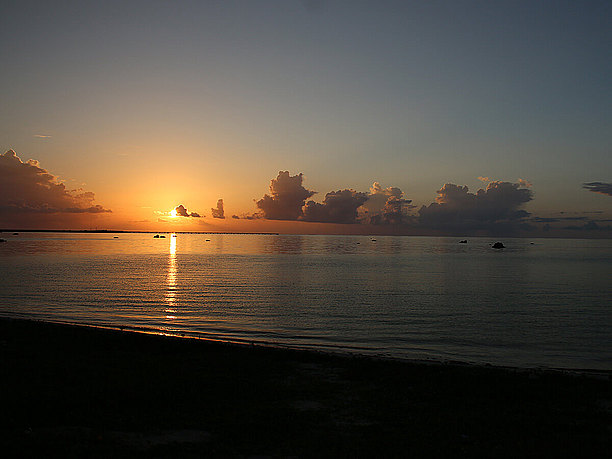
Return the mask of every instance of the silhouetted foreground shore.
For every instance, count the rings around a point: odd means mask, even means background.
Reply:
[[[597,378],[553,372],[523,371],[462,365],[424,364],[235,345],[28,321],[0,319],[0,345],[2,371],[2,456],[47,457],[199,457],[206,456],[229,457],[337,457],[442,456],[487,457],[605,457],[612,449],[612,383],[609,376]]]

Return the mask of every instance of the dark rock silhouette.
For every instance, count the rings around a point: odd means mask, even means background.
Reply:
[[[7,242],[6,239],[1,239],[0,237],[0,243],[5,242]]]
[[[464,243],[464,244],[468,242],[467,240],[460,240],[459,243]]]
[[[160,238],[160,235],[158,234],[157,233],[156,235],[152,237],[156,238]]]
[[[505,248],[504,244],[500,242],[497,242],[493,244],[492,248],[496,249],[500,249]]]

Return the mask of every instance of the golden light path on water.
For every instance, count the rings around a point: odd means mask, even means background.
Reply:
[[[170,234],[170,242],[168,260],[168,266],[166,280],[166,294],[165,299],[168,307],[165,310],[167,320],[171,320],[176,319],[175,313],[176,313],[175,305],[176,283],[177,276],[176,253],[176,234]]]

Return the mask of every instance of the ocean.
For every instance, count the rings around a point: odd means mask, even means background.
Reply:
[[[384,356],[391,358],[463,362],[524,367],[612,370],[612,240],[550,239],[501,239],[506,248],[499,250],[490,248],[497,238],[469,238],[467,243],[458,243],[461,238],[431,237],[284,235],[179,234],[158,238],[148,233],[4,233],[0,245],[0,316],[82,324],[240,342]]]

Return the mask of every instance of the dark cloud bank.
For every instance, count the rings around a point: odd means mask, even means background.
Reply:
[[[368,195],[351,189],[345,189],[327,193],[322,203],[318,203],[314,201],[308,201],[302,210],[302,220],[313,222],[338,223],[350,224],[356,223],[358,215],[357,209],[363,205],[368,199]]]
[[[452,184],[445,184],[438,192],[437,201],[427,206],[422,206],[419,212],[419,223],[426,228],[448,230],[456,232],[463,232],[475,230],[484,230],[492,232],[507,232],[518,229],[529,229],[526,219],[531,215],[520,207],[533,199],[533,193],[528,188],[522,188],[523,184],[498,181],[493,181],[488,184],[486,189],[480,189],[475,193],[470,193],[467,186],[459,186]]]
[[[53,175],[39,165],[38,161],[30,159],[24,163],[13,150],[7,150],[0,158],[0,215],[11,216],[18,214],[54,214],[58,213],[71,214],[96,214],[112,212],[98,204],[94,204],[94,193],[81,190],[70,190]]]
[[[529,213],[520,207],[534,198],[528,182],[521,180],[517,183],[495,181],[489,182],[486,188],[471,194],[467,187],[448,183],[439,190],[435,202],[421,208],[417,211],[411,200],[406,198],[402,190],[396,187],[384,188],[376,181],[367,193],[348,189],[343,189],[327,193],[321,203],[308,199],[317,193],[304,187],[302,174],[291,176],[288,171],[282,171],[270,183],[270,193],[255,203],[259,210],[258,217],[273,220],[286,220],[328,223],[378,225],[389,225],[406,229],[436,231],[443,233],[471,232],[510,233],[531,227],[528,221]]]

